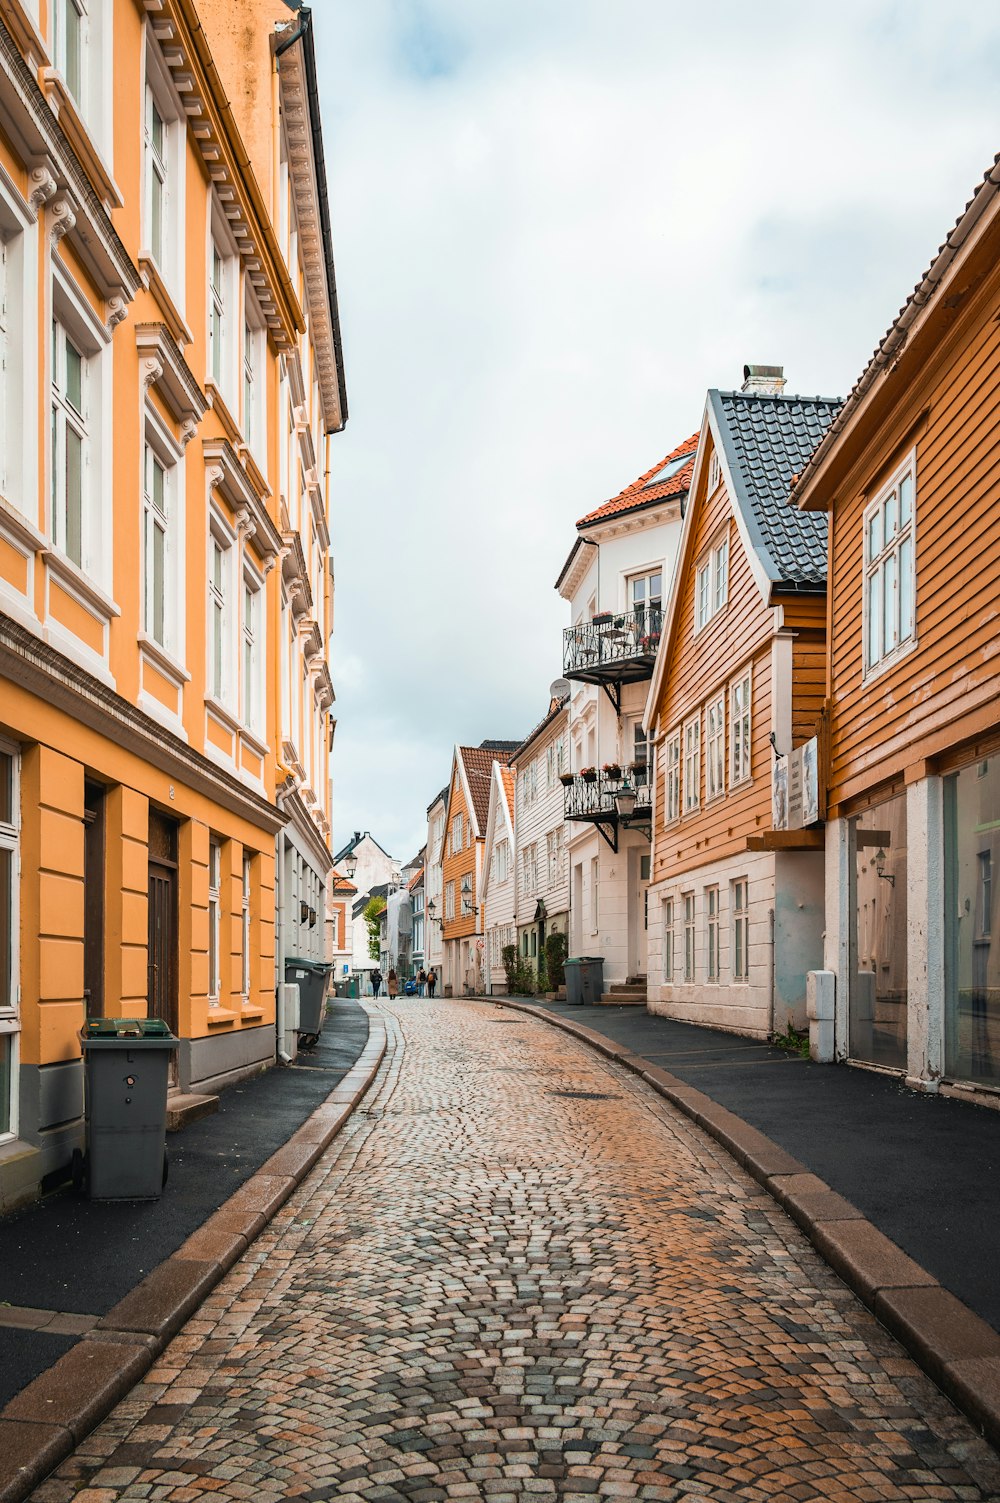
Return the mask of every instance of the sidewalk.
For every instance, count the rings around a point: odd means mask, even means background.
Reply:
[[[489,998],[542,1017],[583,1036],[637,1072],[729,1149],[790,1213],[825,1258],[959,1406],[1000,1446],[1000,1281],[997,1252],[1000,1235],[1000,1112],[953,1098],[912,1092],[894,1077],[852,1067],[818,1065],[763,1043],[651,1015],[640,1007],[586,1006]]]
[[[0,1408],[79,1341],[156,1267],[169,1257],[283,1145],[347,1074],[364,1050],[369,1036],[369,1017],[355,1001],[334,1000],[318,1047],[288,1067],[278,1066],[221,1092],[218,1112],[167,1136],[169,1179],[161,1199],[153,1203],[93,1203],[66,1189],[0,1221]]]

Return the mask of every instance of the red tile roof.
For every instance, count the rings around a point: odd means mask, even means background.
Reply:
[[[511,822],[513,823],[514,816],[515,786],[514,775],[508,766],[501,769],[501,776]]]
[[[474,811],[479,832],[484,837],[488,818],[491,772],[494,761],[506,766],[512,759],[514,743],[510,743],[511,751],[496,750],[488,747],[459,747],[458,752],[462,759],[474,807]]]
[[[699,435],[697,431],[660,460],[651,468],[617,495],[586,515],[576,525],[581,528],[609,517],[647,506],[686,493],[690,487]],[[687,455],[690,459],[661,482],[650,484],[654,477],[669,464]]]
[[[422,865],[408,884],[408,891],[413,891],[421,885],[424,877],[424,868]]]
[[[357,892],[356,886],[347,878],[334,870],[333,877],[333,891],[336,893],[352,893]]]

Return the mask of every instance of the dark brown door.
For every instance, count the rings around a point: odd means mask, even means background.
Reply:
[[[148,1007],[150,1016],[162,1019],[176,1035],[178,1029],[177,978],[177,891],[176,824],[151,808],[149,814],[148,935]]]

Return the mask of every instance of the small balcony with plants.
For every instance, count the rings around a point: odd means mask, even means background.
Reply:
[[[620,685],[646,680],[652,677],[663,621],[663,611],[658,607],[648,606],[637,610],[618,612],[600,612],[587,622],[582,622],[564,630],[563,674],[567,679],[603,686],[616,703],[620,703]]]
[[[594,824],[613,850],[618,851],[618,830],[635,826],[647,835],[652,815],[652,792],[649,770],[646,763],[617,764],[609,763],[600,768],[592,767],[583,768],[579,773],[563,775],[565,819]]]

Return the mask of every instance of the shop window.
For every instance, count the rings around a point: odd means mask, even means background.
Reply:
[[[1000,945],[994,944],[994,873],[1000,854],[1000,757],[995,756],[972,763],[944,780],[945,889],[945,1068],[949,1078],[995,1087],[1000,1086]]]
[[[684,982],[689,983],[694,982],[696,975],[696,932],[695,899],[694,892],[683,894],[684,928]]]
[[[748,900],[748,881],[744,878],[735,880],[731,885],[732,935],[732,967],[733,981],[737,983],[747,983],[749,975],[749,923]]]
[[[849,1008],[849,1050],[851,1059],[901,1070],[907,1063],[907,827],[905,795],[900,794],[868,810],[852,821],[855,856],[855,901],[851,943],[853,952]]]
[[[662,905],[663,927],[662,957],[664,982],[668,984],[672,983],[674,979],[675,957],[675,930],[674,900],[670,898],[664,900]]]
[[[19,963],[18,952],[18,868],[20,824],[19,771],[17,752],[13,746],[0,742],[0,1141],[17,1133],[16,1097],[17,1063],[20,1026],[18,1004]]]

